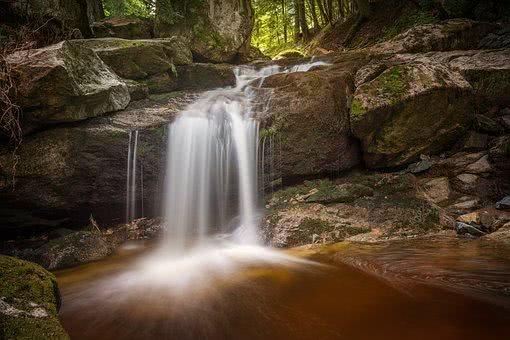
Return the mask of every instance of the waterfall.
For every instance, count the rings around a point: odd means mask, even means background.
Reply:
[[[135,129],[134,134],[131,130],[129,133],[127,167],[126,190],[126,224],[132,221],[137,218],[136,201],[136,190],[137,159],[138,147],[139,135],[139,131]],[[143,181],[141,185],[143,186]],[[143,197],[143,191],[142,194]]]
[[[261,87],[265,78],[276,73],[301,72],[316,66],[326,65],[322,61],[290,67],[269,66],[258,70],[252,67],[243,66],[235,69],[236,87],[208,91],[183,111],[176,120],[169,125],[168,133],[167,158],[164,198],[164,213],[166,228],[165,245],[167,249],[179,253],[192,246],[199,246],[206,242],[210,233],[229,233],[237,243],[257,244],[257,201],[259,172],[259,122],[252,116],[254,93],[253,88]],[[136,147],[131,158],[136,162]]]

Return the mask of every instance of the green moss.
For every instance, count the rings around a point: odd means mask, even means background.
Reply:
[[[327,221],[321,219],[313,218],[305,218],[300,224],[298,228],[302,232],[306,232],[306,234],[310,236],[314,234],[320,234],[331,229],[332,225]]]
[[[396,66],[386,72],[382,75],[379,81],[380,85],[380,89],[379,90],[384,96],[388,97],[394,101],[401,97],[407,89],[407,84],[405,81],[405,71],[400,67]]]
[[[60,302],[58,299],[58,288],[55,276],[38,265],[33,263],[6,256],[0,256],[0,271],[2,274],[2,280],[0,280],[0,296],[10,299],[16,298],[21,300],[30,301],[43,306],[48,310],[54,313],[57,312],[56,307]]]
[[[0,338],[5,339],[68,339],[68,337],[58,320],[57,313],[60,302],[57,283],[54,275],[43,268],[33,263],[6,256],[0,256],[0,271],[1,275],[0,286],[0,296],[5,302],[22,311],[30,311],[34,308],[33,304],[36,304],[50,314],[46,317],[39,318],[24,316],[9,316],[4,314],[0,314]]]
[[[63,339],[69,339],[69,337],[64,330],[56,317],[47,318],[9,317],[2,317],[0,320],[0,338],[5,339],[30,340],[39,339],[54,339],[58,340]]]
[[[346,183],[342,185],[335,185],[331,182],[327,181],[324,181],[324,184],[318,188],[318,192],[312,195],[308,198],[306,200],[307,203],[320,203],[324,204],[339,203],[351,203],[359,198],[373,195],[373,190],[370,188],[363,185],[359,184]]]
[[[353,99],[351,106],[351,117],[358,118],[362,117],[366,112],[366,111],[363,106],[363,105],[360,100],[355,98],[356,99]]]

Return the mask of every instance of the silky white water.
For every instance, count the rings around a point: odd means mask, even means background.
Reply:
[[[258,70],[252,67],[240,67],[235,70],[236,86],[208,92],[184,110],[180,115],[169,127],[164,212],[166,227],[165,247],[174,253],[181,253],[187,249],[203,246],[213,234],[224,233],[232,234],[232,241],[242,244],[257,244],[257,216],[259,125],[252,115],[253,88],[261,86],[265,78],[276,73],[303,72],[315,66],[326,65],[323,61],[288,67],[270,66]],[[233,227],[231,221],[235,221]]]

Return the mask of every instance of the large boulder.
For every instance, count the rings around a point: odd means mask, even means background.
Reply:
[[[7,2],[6,6],[17,16],[23,18],[37,21],[46,22],[51,18],[57,22],[60,26],[66,30],[79,29],[82,35],[86,37],[92,37],[92,31],[90,26],[93,22],[104,18],[104,12],[101,0],[15,0]]]
[[[25,133],[49,124],[76,121],[123,109],[129,104],[130,96],[126,84],[91,50],[74,41],[65,41],[45,48],[17,52],[6,57],[6,61],[13,72],[17,85],[16,100],[23,110],[23,117],[22,126]]]
[[[358,71],[356,78],[357,87],[351,106],[351,127],[353,134],[362,141],[365,162],[370,167],[392,167],[407,164],[417,159],[420,155],[440,152],[457,140],[469,125],[474,117],[476,105],[491,103],[501,104],[508,101],[508,84],[510,68],[510,50],[487,51],[443,52],[423,54],[411,54],[395,55],[384,60],[372,63]]]
[[[415,26],[387,41],[379,43],[367,49],[372,52],[379,53],[408,53],[438,51],[465,50],[477,49],[481,39],[498,30],[499,26],[497,24],[482,22],[478,22],[466,19],[450,19],[442,22]]]
[[[295,177],[333,173],[353,167],[359,163],[359,145],[350,135],[349,124],[348,99],[352,94],[352,69],[334,68],[304,72],[278,74],[268,77],[264,82],[261,88],[257,90],[262,101],[259,115],[263,122],[263,128],[261,134],[263,146],[268,149],[263,151],[268,154],[267,161],[275,164],[271,170],[286,180],[291,180]],[[274,161],[268,160],[275,155],[283,157]]]
[[[115,38],[110,38],[79,40],[82,45],[95,51],[98,55],[116,74],[125,79],[134,80],[146,85],[151,93],[171,92],[179,88],[177,79],[178,75],[178,67],[191,64],[192,60],[192,56],[191,51],[184,41],[178,37],[174,37],[164,39],[130,40]]]
[[[60,306],[60,296],[55,276],[36,264],[10,257],[0,255],[0,270],[2,274],[0,282],[0,338],[5,339],[70,339],[58,320],[58,310]]]
[[[158,213],[159,191],[162,186],[164,172],[166,124],[172,120],[176,113],[196,97],[185,93],[155,100],[146,100],[135,102],[126,110],[109,117],[92,119],[76,126],[68,125],[40,132],[25,139],[18,151],[19,158],[13,158],[10,150],[0,150],[0,178],[11,185],[0,190],[1,201],[0,218],[2,222],[2,239],[60,227],[78,227],[88,224],[89,216],[93,215],[101,225],[116,224],[125,221],[126,201],[126,180],[128,164],[128,149],[130,139],[132,149],[138,132],[136,174],[136,203],[137,217],[143,214],[150,216]],[[12,183],[13,175],[16,182]]]
[[[155,33],[159,37],[169,37],[177,35],[186,37],[190,45],[195,58],[199,61],[222,62],[230,62],[237,58],[239,53],[244,51],[248,48],[254,21],[253,11],[249,0],[226,0],[185,2],[173,0],[160,0],[156,9]]]

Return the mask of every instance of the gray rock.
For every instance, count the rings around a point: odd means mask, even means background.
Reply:
[[[456,224],[456,228],[457,234],[462,235],[466,235],[466,234],[477,237],[484,236],[486,233],[479,229],[480,228],[479,226],[475,226],[465,223],[461,222],[457,222]]]
[[[431,161],[430,157],[422,155],[421,157],[421,161],[412,164],[408,166],[407,170],[412,173],[415,174],[423,172],[428,170],[433,166],[433,162]]]
[[[478,174],[490,172],[492,168],[491,164],[490,164],[488,155],[485,155],[477,161],[471,164],[466,167],[466,172],[473,174]]]
[[[17,102],[23,109],[23,115],[22,126],[25,134],[45,125],[66,122],[71,122],[99,116],[106,113],[123,109],[130,103],[130,97],[127,85],[91,50],[74,41],[65,41],[45,48],[17,52],[6,57],[6,62],[12,67],[16,69],[16,80],[18,85]]]

